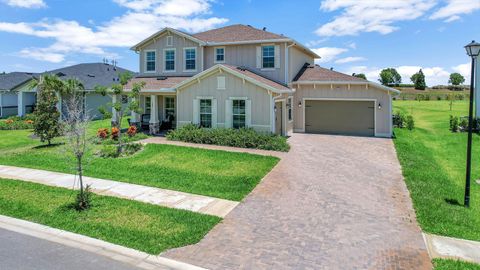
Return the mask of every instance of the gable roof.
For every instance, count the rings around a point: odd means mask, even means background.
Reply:
[[[283,41],[290,39],[285,36],[262,30],[250,26],[239,24],[234,24],[236,25],[231,25],[194,34],[192,36],[209,43],[220,43],[233,42],[250,41],[285,40]]]
[[[21,85],[32,79],[38,73],[17,72],[10,72],[12,73],[0,74],[0,90],[4,90],[8,91],[12,90]]]
[[[149,42],[150,40],[155,38],[167,32],[170,32],[183,37],[191,40],[196,43],[200,45],[205,45],[205,42],[201,40],[196,38],[193,36],[189,34],[169,27],[166,27],[148,37],[130,48],[132,50],[136,51],[142,46]]]
[[[119,78],[119,74],[126,72],[133,72],[123,68],[113,66],[113,65],[101,63],[85,63],[66,67],[45,72],[45,73],[50,74],[57,74],[61,80],[72,78],[76,78],[82,82],[86,90],[92,90],[98,85],[105,86],[109,86],[113,84],[118,82]]]
[[[210,76],[214,72],[218,70],[222,70],[247,81],[260,87],[271,91],[277,93],[290,93],[294,91],[287,86],[283,84],[273,81],[251,71],[243,67],[232,66],[230,65],[217,64],[204,71],[193,76],[188,79],[183,81],[175,86],[177,90],[196,80],[206,77]]]
[[[292,82],[292,84],[357,84],[368,85],[379,88],[386,91],[391,92],[398,94],[400,91],[396,89],[392,88],[360,78],[335,71],[329,69],[323,68],[317,65],[311,65],[306,63],[295,77]]]

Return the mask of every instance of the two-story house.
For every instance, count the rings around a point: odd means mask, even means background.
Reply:
[[[313,51],[291,38],[245,25],[232,25],[195,34],[190,34],[166,27],[131,48],[139,55],[140,73],[127,86],[127,91],[134,82],[144,81],[147,86],[142,90],[140,102],[149,120],[151,132],[158,132],[161,122],[172,118],[177,127],[190,123],[210,128],[231,128],[250,127],[260,131],[287,135],[292,132],[343,134],[390,137],[392,133],[391,113],[392,107],[392,95],[399,91],[381,85],[314,65],[314,60],[320,57]],[[141,122],[140,116],[132,112],[132,122]]]

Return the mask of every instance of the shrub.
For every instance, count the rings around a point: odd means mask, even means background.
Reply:
[[[120,156],[127,156],[132,155],[139,151],[143,148],[143,145],[139,143],[129,143],[124,145],[122,152],[119,154],[117,146],[112,144],[104,145],[102,147],[97,153],[98,156],[105,158],[116,158]]]
[[[430,100],[430,95],[426,94],[428,95],[425,95],[425,100],[428,101]]]
[[[134,154],[139,151],[143,148],[143,145],[139,143],[130,143],[125,145],[123,150],[123,154],[127,156],[130,155]]]
[[[92,194],[90,185],[86,185],[85,189],[84,189],[83,193],[81,193],[79,192],[76,197],[75,202],[74,208],[78,211],[81,211],[89,209],[91,205],[91,196]]]
[[[286,138],[281,136],[265,133],[260,133],[250,128],[232,129],[209,129],[201,128],[193,124],[189,124],[175,130],[172,130],[167,133],[167,139],[170,140],[181,141],[195,143],[209,144],[245,148],[253,148],[267,150],[284,151],[288,151],[290,147],[287,142]]]
[[[97,137],[101,139],[105,139],[109,136],[109,132],[107,128],[99,128],[97,131]]]
[[[468,122],[468,118],[462,118],[459,122],[459,127],[460,131],[468,131],[468,126],[469,128]]]
[[[111,130],[111,137],[113,140],[117,140],[119,136],[120,131],[119,128],[115,127],[114,126]]]
[[[442,96],[439,95],[438,97],[437,95],[437,99],[438,101],[442,100]]]
[[[113,158],[118,157],[118,153],[117,148],[115,145],[103,145],[101,149],[99,150],[98,154],[100,157],[109,158]]]
[[[409,130],[413,130],[414,128],[414,121],[413,116],[409,115],[406,118],[406,128]]]
[[[99,113],[102,115],[102,119],[111,119],[112,117],[112,112],[107,110],[104,106],[100,106],[98,109]]]
[[[33,129],[33,121],[31,120],[25,120],[25,121],[20,118],[11,118],[13,119],[1,120],[0,121],[0,130],[18,130],[29,129]],[[19,120],[14,120],[17,119]]]
[[[458,132],[459,130],[459,121],[458,117],[450,115],[450,130],[453,132]]]
[[[133,125],[129,127],[127,131],[128,136],[131,137],[135,136],[137,133],[137,127]]]
[[[396,127],[401,128],[405,127],[406,117],[405,113],[397,112],[393,115],[393,126]]]

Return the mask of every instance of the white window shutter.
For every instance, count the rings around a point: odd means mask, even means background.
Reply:
[[[261,46],[257,46],[256,49],[256,66],[257,68],[261,68],[262,66],[262,59]]]
[[[198,125],[200,122],[200,103],[199,99],[193,99],[193,124],[194,124]]]
[[[217,99],[212,99],[212,128],[217,128]]]
[[[225,105],[225,128],[232,128],[233,116],[233,104],[232,100],[228,99],[227,98]]]
[[[274,51],[275,57],[275,68],[280,68],[280,45],[276,45],[274,50],[276,51]]]
[[[251,127],[251,100],[246,100],[245,103],[245,112],[246,116],[245,119],[245,123],[246,127]]]

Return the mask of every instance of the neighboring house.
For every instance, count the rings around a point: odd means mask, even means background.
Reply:
[[[132,113],[132,122],[149,119],[151,132],[157,132],[163,121],[174,118],[174,124],[178,127],[191,123],[214,128],[228,128],[251,127],[259,131],[288,135],[292,132],[343,134],[390,137],[392,133],[392,96],[399,91],[381,85],[314,65],[314,60],[320,57],[308,48],[290,38],[244,25],[233,25],[196,34],[189,34],[167,27],[130,48],[139,54],[140,72],[126,87],[131,90],[132,83],[143,81],[147,84],[141,92],[141,104],[147,117]]]
[[[98,119],[102,116],[98,109],[102,105],[106,110],[111,110],[111,98],[95,93],[95,86],[99,85],[108,87],[115,83],[119,83],[119,74],[125,72],[131,72],[131,71],[105,63],[87,63],[75,65],[41,73],[33,73],[14,72],[0,75],[0,117],[4,118],[13,115],[23,116],[28,113],[32,112],[34,106],[36,102],[36,89],[29,89],[28,85],[32,79],[46,73],[57,75],[60,79],[65,80],[71,78],[75,78],[81,81],[85,89],[85,109],[93,119]],[[58,106],[62,108],[62,114],[66,113],[61,101]]]
[[[0,74],[0,118],[4,118],[20,114],[32,113],[36,100],[36,95],[35,91],[30,90],[28,86],[29,83],[36,74],[21,72],[12,72],[5,74]]]

